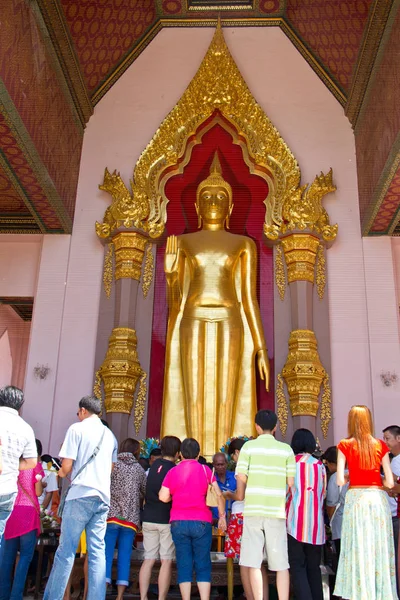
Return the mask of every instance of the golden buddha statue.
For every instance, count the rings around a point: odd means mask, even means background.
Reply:
[[[201,231],[177,236],[170,236],[167,241],[164,266],[167,282],[167,292],[169,308],[161,434],[196,438],[200,444],[202,454],[210,458],[230,436],[253,433],[255,413],[257,409],[254,361],[256,355],[259,373],[268,391],[269,383],[269,362],[256,293],[257,251],[254,242],[248,237],[229,233],[229,220],[233,207],[231,186],[222,177],[220,164],[216,152],[211,167],[209,177],[199,184],[196,195],[196,210]]]

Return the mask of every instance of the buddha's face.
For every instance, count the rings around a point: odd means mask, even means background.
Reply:
[[[198,213],[206,223],[223,223],[230,212],[229,197],[227,192],[223,187],[217,186],[206,186],[201,192],[199,198]]]

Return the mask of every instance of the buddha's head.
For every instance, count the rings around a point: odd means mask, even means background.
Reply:
[[[223,179],[221,168],[217,153],[215,153],[210,170],[210,175],[203,181],[199,184],[196,194],[196,201],[195,205],[200,227],[202,222],[209,224],[225,224],[229,230],[229,219],[233,208],[232,197],[232,189],[229,183]]]

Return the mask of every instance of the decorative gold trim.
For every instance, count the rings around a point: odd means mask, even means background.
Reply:
[[[145,412],[146,401],[147,393],[147,375],[145,371],[142,371],[142,375],[140,379],[139,389],[135,405],[134,423],[135,429],[136,434],[138,434],[142,423]]]
[[[142,283],[142,290],[144,298],[146,298],[152,283],[154,267],[153,246],[150,242],[146,248],[146,256],[144,269]]]
[[[280,235],[299,230],[315,234],[329,244],[335,240],[339,225],[330,225],[329,215],[322,205],[322,201],[325,195],[337,189],[333,181],[332,168],[326,175],[322,173],[316,177],[311,185],[306,185],[293,187],[285,197],[283,203],[277,203],[274,212],[269,212],[267,205],[266,220],[264,227],[264,233],[269,240],[276,241]]]
[[[113,263],[114,265],[113,256],[114,245],[111,241],[108,245],[104,260],[103,280],[104,290],[107,298],[110,298],[112,286],[113,278]]]
[[[300,184],[300,170],[296,160],[276,129],[252,96],[227,47],[220,26],[218,26],[208,50],[195,76],[178,102],[163,122],[136,164],[132,186],[132,196],[139,205],[148,203],[149,215],[146,224],[150,237],[158,237],[163,233],[167,216],[166,208],[168,200],[163,193],[166,179],[174,172],[181,172],[189,160],[191,149],[198,141],[194,136],[201,126],[213,115],[215,122],[228,123],[225,127],[229,130],[236,130],[234,137],[241,146],[247,145],[247,160],[253,171],[266,178],[269,183],[269,194],[265,202],[267,215],[281,221],[283,203]]]
[[[323,388],[323,392],[321,397],[320,414],[321,429],[325,440],[328,434],[329,425],[332,418],[331,409],[331,390],[330,385],[329,376],[326,371],[322,383]]]
[[[31,3],[49,55],[52,60],[59,82],[76,121],[83,134],[83,129],[93,112],[93,108],[79,63],[61,5],[59,0],[39,0]]]
[[[11,184],[17,193],[24,203],[32,218],[34,222],[39,229],[39,233],[46,233],[48,232],[46,227],[42,221],[35,208],[32,204],[29,198],[22,187],[19,181],[14,172],[10,167],[8,162],[0,151],[0,164],[8,178]],[[15,222],[15,219],[12,220]]]
[[[318,296],[321,301],[324,297],[324,293],[326,284],[326,265],[325,252],[323,244],[319,243],[317,254],[316,275],[316,283]]]
[[[115,280],[126,278],[130,278],[139,281],[140,279],[145,247],[148,240],[138,232],[121,232],[113,237],[113,241],[115,254]]]
[[[297,35],[294,30],[286,21],[282,20],[281,27],[282,31],[284,32],[300,53],[317,75],[328,88],[341,105],[345,106],[347,99],[346,93],[325,69],[321,65],[312,53]]]
[[[365,213],[362,223],[362,235],[366,236],[370,235],[370,231],[377,216],[393,178],[397,171],[400,165],[400,133],[399,133],[394,143],[385,165],[383,169],[371,201]]]
[[[95,375],[95,379],[93,387],[93,395],[97,398],[101,400],[102,400],[101,381],[102,383],[101,374],[101,367],[96,371]]]
[[[278,383],[276,388],[277,406],[277,413],[279,425],[283,437],[285,437],[287,429],[288,419],[288,408],[287,401],[284,390],[284,384],[281,372],[277,376]]]
[[[287,267],[287,275],[288,283],[304,280],[314,283],[315,271],[315,266],[317,251],[320,243],[318,238],[309,233],[292,233],[281,238],[281,243],[283,250]]]
[[[275,252],[275,280],[278,291],[281,301],[283,301],[285,296],[285,291],[287,283],[286,281],[285,270],[283,260],[283,253],[282,244],[277,244]]]
[[[102,392],[97,378],[101,378],[104,386],[105,400],[104,401],[106,412],[119,412],[130,414],[132,410],[134,401],[134,395],[137,383],[143,374],[137,355],[137,342],[136,331],[129,328],[119,327],[113,329],[112,333],[109,339],[108,349],[102,365],[96,375],[96,393]]]
[[[117,67],[97,89],[92,93],[91,98],[92,105],[95,106],[116,82],[135,60],[145,49],[152,40],[162,28],[161,22],[159,21],[154,23],[138,43],[132,50],[121,62]]]
[[[289,350],[287,359],[282,371],[282,375],[286,383],[289,395],[290,408],[293,416],[310,415],[316,417],[319,409],[319,402],[318,400],[322,383],[326,374],[319,357],[315,333],[311,330],[293,330],[290,335],[289,340]]]
[[[55,212],[65,233],[72,233],[72,221],[51,179],[45,166],[42,161],[32,140],[4,84],[0,78],[0,111],[11,130],[27,162],[33,171],[37,180],[48,200]],[[50,230],[46,230],[46,232],[53,232]]]
[[[226,27],[279,27],[291,41],[317,75],[328,88],[341,105],[345,106],[348,97],[344,92],[301,40],[286,20],[281,16],[272,17],[255,17],[251,18],[235,17],[225,17],[221,19],[222,25]],[[217,23],[217,18],[189,18],[163,17],[156,21],[138,43],[117,67],[97,89],[90,96],[94,107],[143,51],[162,28],[177,27],[215,27]]]
[[[389,17],[394,3],[393,0],[387,0],[383,2],[380,0],[375,0],[373,5],[370,9],[370,13],[368,22],[363,34],[363,38],[354,70],[347,102],[345,109],[345,113],[354,127],[356,126],[363,104],[366,99],[366,93],[371,81],[373,77],[375,61],[379,60],[378,53],[380,54],[382,50],[382,44],[387,28],[391,29],[391,23]]]

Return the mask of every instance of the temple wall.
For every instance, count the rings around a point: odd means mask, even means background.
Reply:
[[[363,238],[364,257],[368,319],[368,329],[370,345],[371,375],[371,380],[373,399],[373,407],[376,435],[381,435],[382,429],[392,424],[400,424],[400,409],[398,400],[400,387],[400,380],[386,386],[381,377],[383,373],[394,373],[400,378],[400,355],[399,324],[398,320],[399,310],[398,297],[396,287],[395,268],[399,266],[393,251],[395,247],[399,249],[398,240],[386,237]],[[354,403],[362,403],[356,398]]]
[[[43,236],[39,235],[19,234],[20,235],[6,234],[0,234],[0,296],[7,297],[34,297],[36,292],[37,277]]]
[[[117,169],[127,184],[132,176],[134,164],[163,119],[173,107],[194,75],[214,34],[211,28],[163,29],[96,107],[85,132],[73,232],[67,266],[67,248],[60,249],[60,270],[54,292],[62,314],[53,314],[55,331],[51,343],[55,353],[58,339],[58,355],[54,358],[55,378],[40,398],[41,419],[45,413],[46,422],[39,428],[51,427],[50,451],[57,453],[67,427],[76,419],[76,405],[81,396],[91,392],[95,367],[97,330],[102,280],[103,249],[95,234],[94,223],[101,220],[111,198],[98,190],[106,165],[110,171]],[[360,234],[354,138],[350,125],[341,107],[282,32],[276,28],[233,28],[225,30],[226,41],[250,89],[292,150],[302,169],[303,183],[312,181],[317,173],[333,168],[338,191],[326,198],[325,203],[332,221],[340,223],[338,239],[328,253],[329,286],[327,299],[330,309],[329,323],[325,322],[324,339],[329,325],[333,395],[334,435],[336,439],[345,434],[347,411],[356,399],[372,406],[367,307],[365,288],[363,244]],[[150,298],[145,302],[139,290],[138,352],[143,368],[148,371],[152,308]],[[281,370],[287,351],[287,338],[278,334],[289,330],[282,320],[288,318],[284,306],[277,299],[275,313],[275,350],[277,371]],[[36,405],[29,408],[31,417],[35,419]],[[44,304],[40,318],[44,320],[46,312]],[[36,365],[33,353],[29,360]],[[62,292],[63,276],[66,283]]]

